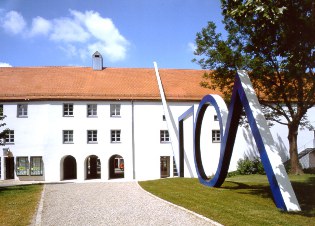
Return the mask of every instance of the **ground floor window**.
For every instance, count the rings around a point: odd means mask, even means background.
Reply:
[[[16,175],[19,176],[27,176],[28,174],[29,168],[29,164],[28,157],[17,157],[16,160]]]
[[[34,176],[42,176],[43,174],[43,166],[42,157],[31,157],[31,167],[30,165],[31,171],[31,175]]]

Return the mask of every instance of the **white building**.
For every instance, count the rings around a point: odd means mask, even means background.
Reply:
[[[85,67],[26,67],[0,68],[0,106],[7,117],[3,121],[10,130],[5,145],[1,147],[0,158],[1,179],[56,181],[71,179],[81,181],[89,179],[99,179],[104,181],[116,178],[124,178],[128,180],[145,180],[178,175],[178,147],[176,133],[178,126],[178,117],[194,104],[196,112],[200,100],[204,95],[216,92],[199,86],[204,71],[198,70],[161,69],[159,71],[167,103],[167,110],[170,116],[164,110],[154,69],[126,68],[104,68],[100,63],[101,54],[95,53],[93,57],[93,68]],[[219,126],[214,109],[209,107],[203,125],[202,139],[202,153],[206,173],[210,175],[215,173],[218,160],[220,143]],[[184,166],[185,177],[196,177],[192,147],[193,121],[190,117],[184,124],[185,149]],[[246,153],[255,152],[251,137],[245,129],[240,129],[232,158],[230,170],[236,170],[236,161]],[[286,139],[285,130],[276,128],[277,141]],[[278,146],[285,150],[287,145],[283,142]],[[309,137],[304,137],[306,142]]]

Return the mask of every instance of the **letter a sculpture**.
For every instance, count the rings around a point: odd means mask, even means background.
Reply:
[[[195,165],[199,180],[203,185],[214,187],[220,187],[226,178],[230,162],[234,144],[242,109],[244,107],[245,112],[262,161],[271,189],[276,206],[285,211],[300,211],[300,207],[277,149],[272,136],[249,78],[245,71],[238,71],[233,89],[229,112],[223,100],[219,95],[206,95],[201,101],[197,110],[194,128],[194,149]],[[221,138],[222,138],[220,153],[220,157],[217,170],[213,178],[209,179],[206,175],[202,165],[200,149],[200,138],[202,121],[206,110],[209,105],[214,106],[218,116],[220,127]]]

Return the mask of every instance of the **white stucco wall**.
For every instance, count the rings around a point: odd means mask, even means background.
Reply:
[[[70,155],[76,159],[77,167],[77,181],[86,180],[86,158],[91,155],[97,155],[101,162],[101,180],[109,180],[109,158],[114,155],[119,155],[124,158],[125,172],[124,179],[129,180],[144,180],[160,178],[160,156],[170,156],[170,176],[173,176],[173,156],[178,161],[179,155],[177,150],[173,151],[171,143],[160,143],[160,130],[167,130],[172,125],[178,131],[178,117],[194,104],[196,112],[199,102],[168,102],[173,122],[169,123],[163,120],[163,108],[161,102],[153,101],[28,101],[28,118],[17,118],[17,104],[23,102],[9,102],[3,103],[4,113],[7,117],[4,121],[10,129],[15,131],[15,143],[1,148],[9,148],[15,158],[19,156],[42,156],[44,165],[44,176],[40,177],[28,176],[14,176],[18,180],[35,180],[58,181],[63,179],[63,158]],[[218,121],[214,121],[215,112],[213,107],[208,107],[202,126],[201,149],[203,164],[207,175],[214,175],[219,159],[220,143],[212,143],[212,129],[219,129]],[[236,170],[236,162],[245,155],[257,154],[256,147],[250,131],[244,128],[239,128],[229,170]],[[184,165],[185,177],[197,177],[194,164],[193,147],[193,125],[192,116],[184,121],[184,144],[185,152]],[[286,155],[288,146],[286,127],[277,124],[270,129],[278,146]],[[314,136],[313,131],[304,130],[299,132],[298,140],[299,146],[312,147]],[[74,103],[74,117],[63,117],[63,103]],[[63,144],[63,130],[74,130],[74,144]],[[87,144],[87,130],[98,130],[98,144]],[[121,103],[121,117],[110,117],[110,104]],[[110,131],[113,129],[121,130],[121,143],[110,143]],[[87,118],[87,104],[97,104],[97,118]],[[3,151],[1,151],[1,180],[5,175]],[[310,122],[314,125],[315,117],[315,108],[308,112]],[[132,134],[134,130],[134,143]],[[304,146],[309,142],[310,146]]]

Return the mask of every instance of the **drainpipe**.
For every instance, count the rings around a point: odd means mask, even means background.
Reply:
[[[132,99],[131,103],[132,107],[132,157],[133,177],[134,181],[136,179],[135,166],[135,144],[134,129],[134,102]]]

